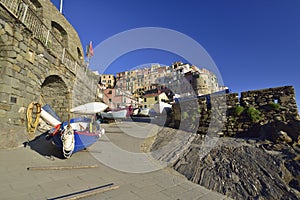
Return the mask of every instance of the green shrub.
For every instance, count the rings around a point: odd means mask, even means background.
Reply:
[[[191,122],[195,122],[196,121],[196,117],[194,115],[191,120],[193,121]]]
[[[268,104],[269,107],[274,110],[278,110],[276,111],[280,110],[280,105],[276,103],[272,102]]]
[[[186,111],[182,113],[182,117],[184,120],[188,118],[189,116],[188,111],[187,113]]]
[[[253,107],[249,107],[247,111],[248,116],[249,116],[252,121],[252,122],[256,123],[262,119],[261,114],[261,112]]]
[[[235,114],[236,116],[240,116],[244,110],[245,108],[241,106],[237,106],[235,109]]]

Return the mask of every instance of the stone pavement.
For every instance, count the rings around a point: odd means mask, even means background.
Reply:
[[[102,126],[106,129],[106,135],[86,151],[77,152],[69,159],[62,159],[60,154],[51,143],[51,141],[46,141],[43,135],[30,143],[25,147],[21,147],[9,150],[0,150],[0,191],[1,195],[0,199],[20,199],[24,200],[47,199],[54,199],[63,195],[96,187],[112,183],[120,187],[117,189],[108,191],[92,196],[84,198],[91,200],[107,199],[112,200],[116,199],[125,200],[145,200],[156,199],[167,200],[171,199],[176,200],[206,200],[229,199],[222,195],[211,191],[189,181],[184,177],[172,169],[167,167],[153,171],[140,173],[131,171],[126,173],[126,165],[138,165],[138,163],[129,162],[117,164],[123,165],[120,171],[105,165],[100,162],[101,156],[107,150],[96,147],[102,147],[106,143],[113,143],[127,151],[138,152],[144,139],[130,136],[123,131],[115,124],[106,124]],[[66,166],[96,166],[98,167],[83,169],[47,170],[31,170],[31,167]],[[127,121],[118,126],[129,127]],[[139,130],[150,130],[151,128],[147,126],[143,127]]]

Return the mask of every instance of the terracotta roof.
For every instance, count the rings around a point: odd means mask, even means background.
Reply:
[[[144,98],[153,97],[159,96],[161,93],[149,93],[151,94],[146,94],[143,96]]]

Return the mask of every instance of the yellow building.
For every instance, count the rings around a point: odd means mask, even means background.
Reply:
[[[115,84],[115,78],[113,74],[103,74],[101,75],[100,76],[101,84],[105,86],[107,88],[113,88]]]
[[[158,104],[160,102],[164,102],[169,100],[166,94],[164,92],[162,93],[154,93],[146,94],[143,96],[144,100],[142,104],[142,108],[153,108],[155,104]]]

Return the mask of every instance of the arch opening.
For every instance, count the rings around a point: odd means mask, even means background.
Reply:
[[[63,46],[67,48],[68,46],[68,38],[67,33],[63,27],[58,23],[54,21],[52,21],[51,24],[52,30],[52,34],[53,32],[55,36],[63,45]]]
[[[41,93],[43,100],[44,103],[49,104],[59,117],[65,122],[68,118],[68,109],[71,104],[71,101],[68,94],[69,94],[67,86],[63,80],[62,79],[62,78],[56,75],[49,75],[44,81],[41,87]]]
[[[77,55],[79,60],[83,60],[83,56],[80,49],[79,48],[78,46],[77,48]]]
[[[43,9],[41,3],[40,4],[39,0],[30,0],[28,1],[30,8],[38,15],[36,16],[43,17]]]

